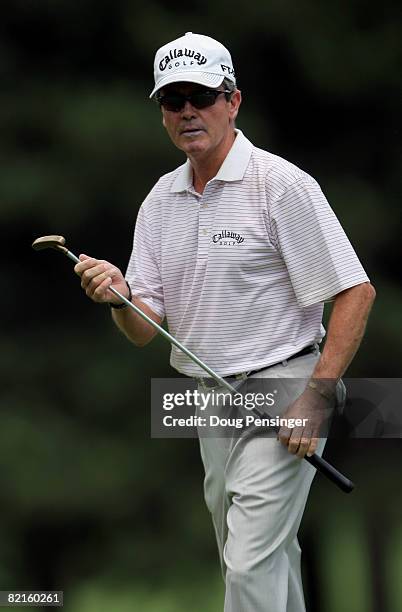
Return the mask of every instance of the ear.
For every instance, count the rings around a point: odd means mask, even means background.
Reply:
[[[162,123],[164,127],[165,128],[166,128],[166,124],[164,111],[162,107],[161,111],[162,113]]]
[[[241,91],[237,89],[236,89],[234,93],[232,95],[229,102],[230,106],[229,115],[230,113],[230,119],[234,121],[236,118],[238,114],[240,105],[242,100]]]

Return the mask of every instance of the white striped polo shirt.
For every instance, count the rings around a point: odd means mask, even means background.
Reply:
[[[202,195],[194,191],[192,170],[189,160],[177,169],[161,177],[141,206],[136,223],[133,249],[126,276],[134,294],[161,317],[166,317],[170,333],[222,376],[264,367],[281,361],[314,342],[320,342],[325,333],[322,323],[323,303],[341,291],[369,280],[354,250],[316,181],[296,166],[277,156],[253,146],[240,130],[236,130],[236,140],[216,176],[208,182]],[[204,376],[204,372],[173,345],[170,364],[180,372],[189,376]]]

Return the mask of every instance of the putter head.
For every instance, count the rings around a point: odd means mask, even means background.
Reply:
[[[61,251],[61,252],[66,253],[68,249],[64,246],[66,242],[64,236],[54,235],[49,235],[47,236],[43,236],[36,239],[32,244],[32,248],[35,250],[41,250],[50,248]]]

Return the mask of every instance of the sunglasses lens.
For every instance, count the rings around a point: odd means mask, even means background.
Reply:
[[[176,112],[180,110],[184,107],[185,103],[185,97],[181,95],[177,94],[167,94],[169,95],[162,96],[160,100],[160,104],[165,108],[170,111]]]
[[[167,94],[159,98],[159,102],[167,111],[178,112],[182,110],[187,100],[188,100],[192,106],[198,109],[202,109],[213,105],[216,101],[218,95],[223,92],[204,91],[202,92],[197,92],[187,96],[177,93]]]
[[[195,108],[200,109],[205,108],[214,104],[216,100],[216,95],[212,92],[202,92],[191,95],[191,103]]]

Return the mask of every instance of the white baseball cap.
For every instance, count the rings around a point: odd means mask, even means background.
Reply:
[[[234,83],[236,82],[231,56],[228,50],[220,43],[214,39],[204,35],[187,32],[185,35],[163,46],[156,52],[154,64],[154,71],[155,87],[150,95],[151,99],[158,90],[169,84],[177,82],[190,82],[213,88],[219,87],[226,77]]]

